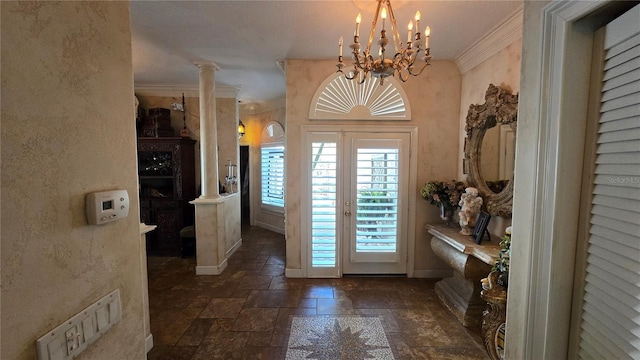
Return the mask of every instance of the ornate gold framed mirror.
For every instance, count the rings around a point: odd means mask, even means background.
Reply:
[[[515,141],[517,126],[518,95],[513,95],[507,90],[490,84],[485,94],[485,104],[471,104],[466,119],[465,159],[464,168],[469,185],[477,188],[484,201],[483,206],[490,215],[495,216],[511,217],[513,192],[513,168],[515,156]]]

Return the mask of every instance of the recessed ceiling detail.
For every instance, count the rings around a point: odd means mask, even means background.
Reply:
[[[345,79],[339,72],[328,77],[316,92],[310,106],[309,118],[313,120],[339,120],[343,119],[360,120],[410,120],[411,111],[407,97],[398,81],[393,78],[387,78],[382,86],[379,80],[369,77],[361,84]]]

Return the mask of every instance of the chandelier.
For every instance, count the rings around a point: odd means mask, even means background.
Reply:
[[[378,4],[372,24],[366,48],[360,52],[361,48],[359,37],[361,14],[357,15],[354,36],[354,42],[349,46],[352,50],[353,70],[345,74],[342,70],[344,66],[342,53],[343,37],[339,38],[339,53],[338,72],[343,73],[346,79],[353,80],[363,83],[369,75],[380,79],[381,86],[386,77],[397,74],[398,78],[404,82],[408,80],[410,76],[419,76],[430,62],[431,58],[429,45],[430,27],[426,27],[424,34],[424,40],[419,30],[419,24],[421,16],[420,11],[416,11],[415,20],[416,31],[414,40],[412,37],[413,21],[409,21],[406,47],[402,42],[390,0],[377,0]],[[374,59],[371,50],[379,15],[382,19],[382,29],[380,33],[380,37],[377,42],[379,46],[378,57]],[[394,49],[394,55],[390,57],[386,56],[388,42],[386,26],[387,12],[390,18],[391,33]],[[419,57],[423,62],[415,63]]]

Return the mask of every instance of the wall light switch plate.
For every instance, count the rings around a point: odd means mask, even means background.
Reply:
[[[76,326],[71,327],[70,329],[65,332],[66,343],[67,349],[67,353],[71,353],[75,349],[79,348],[81,340],[81,335],[79,331],[77,324]]]
[[[37,354],[39,360],[69,360],[74,358],[96,340],[104,333],[121,320],[121,302],[119,289],[116,289],[40,338],[36,342]]]

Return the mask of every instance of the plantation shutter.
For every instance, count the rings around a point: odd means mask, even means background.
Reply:
[[[336,240],[337,236],[336,221],[337,207],[336,198],[337,194],[336,189],[337,172],[336,143],[322,142],[312,142],[313,158],[311,162],[312,169],[312,209],[311,215],[312,217],[312,267],[336,267]]]
[[[337,250],[339,222],[338,211],[338,138],[336,133],[310,133],[308,137],[310,150],[308,154],[310,158],[307,163],[309,167],[310,193],[310,258],[309,277],[338,277],[338,254]]]
[[[397,253],[398,230],[399,158],[399,149],[378,148],[357,148],[356,183],[357,209],[356,216],[356,231],[355,252]]]
[[[261,199],[263,205],[268,205],[280,208],[284,208],[284,146],[267,146],[261,148],[261,173],[262,195]]]
[[[602,90],[602,98],[591,219],[580,340],[580,359],[640,359],[640,5],[631,10],[607,25],[605,40],[605,63]]]
[[[285,145],[284,130],[280,124],[274,121],[270,121],[263,129],[261,136],[261,153],[260,161],[261,165],[260,169],[261,207],[266,210],[280,213],[284,213],[285,189]]]

